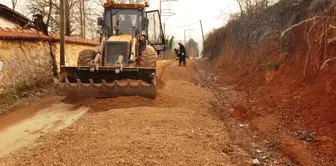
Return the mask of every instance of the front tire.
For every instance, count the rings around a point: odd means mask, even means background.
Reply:
[[[78,66],[90,66],[92,62],[92,61],[95,57],[97,53],[93,50],[89,49],[84,49],[86,50],[82,50],[79,55],[78,57],[78,61],[77,62]]]
[[[142,53],[139,59],[140,59],[139,62],[139,66],[142,67],[156,67],[156,63],[157,53],[155,49],[151,46],[147,45],[149,46],[146,46],[146,48]]]

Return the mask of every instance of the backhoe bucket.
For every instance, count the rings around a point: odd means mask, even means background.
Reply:
[[[55,87],[57,95],[62,96],[72,96],[95,97],[108,97],[131,96],[140,96],[150,98],[156,98],[156,93],[155,68],[126,68],[118,69],[120,68],[99,67],[98,70],[88,67],[63,67],[63,71]]]

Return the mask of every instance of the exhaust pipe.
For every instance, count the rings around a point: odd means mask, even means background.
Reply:
[[[136,39],[134,36],[132,39],[131,54],[130,61],[133,62],[135,61],[135,57],[136,47]]]

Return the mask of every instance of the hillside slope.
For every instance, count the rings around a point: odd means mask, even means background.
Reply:
[[[336,60],[335,54],[336,50],[336,5],[331,0],[305,0],[299,1],[283,0],[259,13],[252,15],[246,15],[234,18],[225,26],[214,31],[207,36],[203,51],[204,57],[201,64],[210,71],[218,75],[217,83],[224,85],[234,85],[244,96],[242,100],[248,111],[243,117],[249,120],[256,129],[268,136],[273,141],[278,143],[280,149],[289,155],[296,162],[300,165],[333,165],[336,160]]]

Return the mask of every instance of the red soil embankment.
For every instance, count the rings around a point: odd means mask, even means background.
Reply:
[[[205,45],[204,54],[207,55],[204,67],[219,75],[218,83],[224,85],[236,85],[236,89],[241,91],[244,95],[244,104],[248,111],[244,118],[248,119],[255,128],[266,135],[271,140],[278,143],[280,149],[300,165],[333,165],[336,160],[336,62],[335,58],[336,46],[332,39],[336,38],[336,6],[332,4],[312,9],[312,1],[304,1],[294,6],[282,1],[247,22],[242,18],[230,22],[227,26],[217,30],[208,36],[208,41]],[[216,38],[218,44],[210,44],[211,38]],[[288,27],[294,27],[287,31]],[[287,19],[288,25],[284,23]]]

